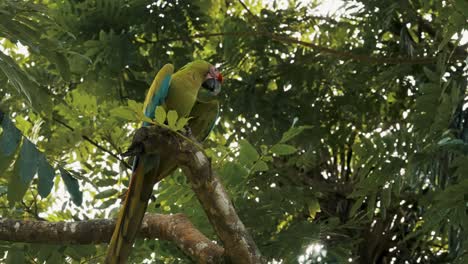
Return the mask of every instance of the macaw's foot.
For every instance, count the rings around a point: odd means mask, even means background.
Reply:
[[[184,135],[189,138],[192,138],[193,136],[193,134],[191,128],[188,126],[186,126],[184,127],[185,131]]]

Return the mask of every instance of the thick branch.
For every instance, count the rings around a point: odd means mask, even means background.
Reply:
[[[55,222],[0,219],[0,240],[15,242],[59,244],[91,244],[106,243],[110,240],[115,224],[115,219],[104,219],[73,222]],[[139,236],[142,237],[152,239],[156,238],[175,242],[177,246],[193,259],[200,263],[218,263],[222,260],[224,251],[222,247],[214,243],[197,230],[185,216],[181,214],[170,215],[154,214],[148,214],[144,217]]]
[[[165,152],[176,153],[174,156],[177,164],[181,166],[191,183],[192,188],[196,195],[215,230],[218,236],[224,245],[226,258],[232,263],[248,264],[251,263],[264,263],[259,250],[242,222],[238,216],[228,195],[217,176],[213,172],[211,168],[211,164],[208,158],[200,147],[190,139],[164,128],[157,126],[143,127],[138,130],[135,135],[132,144],[126,154],[141,154],[145,155],[164,150]]]
[[[211,163],[205,155],[205,154],[185,142],[183,142],[188,151],[185,151],[183,155],[178,155],[185,174],[189,178],[192,188],[196,194],[217,234],[223,243],[226,251],[225,253],[232,263],[260,263],[264,262],[260,252],[244,225],[238,216],[230,199],[222,184],[217,176],[211,169]]]

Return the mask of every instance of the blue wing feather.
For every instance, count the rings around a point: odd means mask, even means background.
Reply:
[[[164,103],[164,101],[167,97],[169,90],[171,78],[171,74],[167,74],[164,78],[158,90],[153,96],[151,100],[145,109],[145,115],[149,118],[154,118],[155,114],[156,107]],[[145,122],[144,121],[143,126],[148,126],[152,124]]]

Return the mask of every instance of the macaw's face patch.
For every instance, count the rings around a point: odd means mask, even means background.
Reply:
[[[201,86],[211,92],[213,95],[217,95],[221,90],[221,85],[223,81],[223,79],[222,75],[216,67],[212,66],[211,66],[208,73],[207,74],[205,80]]]

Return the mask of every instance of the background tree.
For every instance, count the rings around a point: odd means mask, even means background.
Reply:
[[[137,124],[144,95],[156,72],[167,62],[173,62],[177,68],[196,58],[220,63],[224,78],[221,119],[205,146],[242,219],[266,258],[287,263],[342,263],[346,262],[367,263],[468,263],[468,218],[467,213],[468,181],[468,113],[465,108],[467,83],[467,2],[462,0],[438,1],[389,1],[362,0],[348,4],[333,15],[317,13],[317,1],[247,1],[189,0],[169,1],[113,0],[16,1],[4,0],[0,4],[0,77],[2,132],[0,139],[0,198],[2,218],[71,221],[114,217],[119,206],[119,197],[128,184],[128,166],[118,155],[128,147]],[[3,261],[11,263],[98,263],[105,251],[107,244],[91,245],[13,243],[6,241],[1,243]],[[159,183],[148,211],[155,213],[182,213],[209,238],[217,239],[181,171]],[[172,243],[152,240],[137,240],[131,262],[187,263],[191,261]]]

